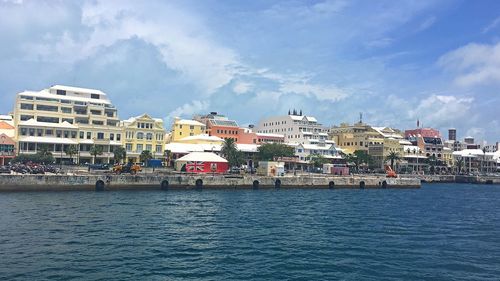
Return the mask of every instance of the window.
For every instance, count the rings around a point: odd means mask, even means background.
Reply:
[[[43,129],[37,129],[37,136],[40,137],[43,135]]]
[[[92,133],[91,132],[87,132],[87,139],[91,139],[92,137]]]
[[[100,99],[100,95],[98,94],[91,94],[91,99]]]
[[[71,138],[76,138],[77,134],[77,132],[75,131],[71,131]]]
[[[54,135],[53,134],[53,130],[51,129],[46,129],[45,131],[45,135],[50,136]]]
[[[20,99],[25,100],[33,100],[33,97],[29,96],[20,96]]]
[[[161,153],[162,151],[162,145],[156,145],[156,151],[157,153]]]
[[[147,144],[146,146],[146,150],[150,151],[151,153],[152,149],[152,145],[151,144]]]
[[[104,133],[100,132],[98,132],[97,135],[97,139],[101,139],[100,140],[104,139]]]
[[[110,140],[114,140],[114,133],[110,133]]]
[[[93,119],[92,124],[97,125],[104,125],[104,122],[102,121],[94,120]]]
[[[66,95],[66,91],[64,90],[56,90],[56,94],[59,95]]]
[[[57,112],[59,110],[58,106],[41,105],[38,105],[37,104],[36,109],[40,111],[44,111]]]
[[[126,151],[132,151],[132,143],[126,143]]]
[[[143,139],[144,138],[144,134],[142,132],[138,132],[137,135],[137,139]]]
[[[26,136],[27,134],[27,129],[25,128],[21,128],[21,135]]]
[[[90,110],[91,114],[94,115],[102,115],[102,111],[98,110]]]
[[[69,118],[62,118],[62,122],[67,122],[71,124],[73,124],[74,120],[73,122],[73,119]]]
[[[66,113],[71,114],[72,112],[72,108],[65,107],[61,107],[61,111],[62,113]]]
[[[137,144],[137,152],[142,152],[143,150],[143,145],[141,144]]]
[[[56,130],[56,137],[60,138],[62,135],[62,131],[60,130]]]
[[[79,132],[79,137],[80,139],[84,139],[84,132],[82,131]]]
[[[66,131],[66,130],[62,133],[64,134],[64,138],[69,138],[69,131]]]
[[[26,110],[33,110],[34,108],[33,104],[31,104],[21,103],[20,106],[21,109]]]
[[[152,135],[153,137],[152,133],[147,133],[146,136],[147,141],[148,140],[152,140]]]
[[[117,134],[116,136],[116,140],[119,141],[121,140],[121,134]]]
[[[42,122],[55,123],[59,123],[59,118],[52,117],[38,116],[37,119],[38,122]]]
[[[65,100],[63,99],[59,101],[62,103],[67,104],[71,104],[71,101],[69,100]]]
[[[21,115],[20,120],[23,121],[24,121],[34,118],[34,116],[32,115]]]
[[[191,130],[194,130],[194,126],[192,124],[190,127]]]

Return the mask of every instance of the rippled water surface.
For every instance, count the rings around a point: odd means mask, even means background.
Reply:
[[[0,280],[294,280],[500,280],[500,186],[486,185],[442,185],[425,185],[420,190],[302,190],[239,190],[167,191],[71,192],[0,193]]]

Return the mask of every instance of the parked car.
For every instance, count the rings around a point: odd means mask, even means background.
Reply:
[[[90,169],[97,170],[109,170],[109,165],[107,164],[89,164]]]

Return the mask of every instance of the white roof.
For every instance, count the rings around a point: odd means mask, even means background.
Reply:
[[[309,116],[290,115],[289,115],[292,120],[305,121],[313,122],[317,122],[317,119],[315,117]]]
[[[255,144],[236,144],[238,150],[244,152],[257,152],[258,150],[259,145]]]
[[[301,144],[298,146],[302,146],[304,149],[313,150],[336,150],[335,146],[332,144],[326,144],[322,146],[323,145],[313,144]]]
[[[222,148],[222,144],[199,144],[183,143],[173,142],[165,145],[165,150],[169,150],[173,153],[179,153],[202,152],[212,152],[210,151],[219,152]],[[236,144],[238,150],[244,152],[257,152],[259,145],[255,144]]]
[[[411,146],[412,144],[411,142],[405,139],[400,139],[402,140],[399,140],[400,145],[404,145]]]
[[[154,118],[145,113],[139,116],[131,117],[128,119],[121,121],[128,124],[126,125],[128,125],[134,122],[138,119],[143,118],[149,118],[157,122],[163,123],[163,119],[159,118]]]
[[[402,135],[397,133],[392,129],[388,127],[371,127],[384,137],[390,138],[401,139],[404,137]]]
[[[12,121],[13,119],[11,115],[0,115],[0,120],[5,121]]]
[[[77,129],[78,127],[66,121],[59,123],[39,122],[32,118],[26,121],[21,121],[20,120],[19,125],[28,126],[45,127],[60,128],[73,129]]]
[[[453,152],[453,156],[470,157],[475,157],[480,155],[484,155],[484,152],[480,149],[466,149],[459,151],[455,151]]]
[[[30,136],[28,137],[23,137],[19,139],[19,142],[31,142],[42,143],[61,144],[78,144],[77,142],[71,139],[67,138],[46,137],[40,137]]]
[[[55,85],[49,88],[52,89],[56,89],[68,91],[72,92],[83,93],[94,93],[102,95],[107,95],[105,93],[99,90],[95,89],[85,88],[69,86],[59,85]]]
[[[93,103],[106,104],[111,104],[111,102],[105,97],[107,96],[102,96],[106,99],[93,99],[84,97],[76,96],[72,96],[68,95],[62,96],[50,93],[47,88],[46,89],[39,92],[29,91],[25,91],[17,95],[24,95],[36,97],[50,98],[55,99],[60,99],[76,101],[89,102]]]
[[[165,145],[165,150],[169,150],[173,153],[187,153],[194,152],[213,151],[220,151],[221,149],[221,145],[219,144],[201,144],[181,143],[173,142]]]
[[[212,141],[221,142],[225,141],[221,138],[216,136],[210,136],[207,134],[200,134],[198,135],[197,135],[185,137],[179,140],[180,141],[197,140]]]
[[[175,124],[190,125],[201,126],[206,126],[206,125],[202,123],[195,120],[183,119],[179,120],[177,120],[176,119]]]
[[[176,162],[179,161],[198,161],[217,162],[221,162],[225,163],[229,162],[225,159],[219,156],[214,153],[208,152],[192,152],[176,160]]]

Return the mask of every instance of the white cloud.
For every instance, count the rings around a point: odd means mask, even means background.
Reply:
[[[409,112],[410,117],[415,119],[418,118],[426,124],[430,124],[437,127],[446,126],[450,124],[456,123],[465,118],[470,118],[471,114],[470,110],[473,104],[474,99],[469,97],[460,97],[440,95],[432,95],[420,101],[420,102],[414,109]]]
[[[190,103],[187,103],[177,108],[171,112],[168,116],[164,118],[166,121],[171,120],[176,117],[181,117],[188,118],[195,114],[200,113],[207,110],[210,104],[208,101],[205,101],[195,100]]]
[[[500,82],[500,43],[493,45],[472,43],[447,53],[439,58],[438,65],[456,75],[455,79],[455,83],[460,86],[473,86]]]
[[[500,24],[500,16],[496,18],[490,23],[490,24],[483,28],[482,33],[485,34],[494,29]]]
[[[236,82],[233,88],[233,91],[237,94],[242,94],[246,93],[252,88],[252,84],[247,82],[239,81],[237,82]]]
[[[427,18],[426,18],[419,26],[417,29],[418,32],[423,31],[431,27],[435,23],[437,18],[435,16],[431,16]]]

